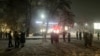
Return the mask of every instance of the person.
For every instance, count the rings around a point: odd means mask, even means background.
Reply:
[[[53,45],[54,39],[54,32],[51,32],[51,42]]]
[[[20,43],[19,40],[19,35],[17,31],[15,31],[14,34],[15,46],[15,48],[18,48]]]
[[[84,32],[83,35],[84,35],[83,39],[84,37],[84,46],[87,47],[88,47],[89,39],[88,41],[89,33],[88,32]]]
[[[51,35],[51,42],[53,45],[54,41],[55,43],[59,43],[59,34],[57,33],[52,32]]]
[[[1,30],[1,39],[3,39],[3,32]]]
[[[63,32],[63,41],[66,42],[65,35],[66,37],[66,32]]]
[[[22,32],[21,31],[20,38],[21,47],[24,47],[25,41],[25,34],[26,33]]]
[[[78,37],[78,32],[77,30],[76,35],[77,41],[79,36]]]
[[[82,34],[83,33],[79,32],[79,39],[82,40]]]
[[[89,47],[92,47],[93,35],[92,33],[89,33]]]
[[[55,43],[59,43],[59,34],[57,33],[55,33],[54,36]]]
[[[0,30],[0,40],[2,37],[2,32]]]
[[[97,36],[99,41],[99,36],[100,36],[98,31]]]
[[[13,47],[12,41],[11,30],[8,34],[8,40],[9,40],[8,45],[9,49],[11,47]]]
[[[5,37],[7,40],[8,36],[8,33],[6,31],[5,33]]]
[[[71,39],[71,35],[72,34],[68,33],[68,42],[72,41],[69,39]]]

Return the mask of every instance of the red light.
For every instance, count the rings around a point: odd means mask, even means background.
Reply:
[[[57,25],[54,25],[52,28],[54,32],[59,33],[61,30],[61,26]]]

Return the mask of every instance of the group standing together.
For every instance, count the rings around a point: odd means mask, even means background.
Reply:
[[[24,47],[25,39],[25,33],[24,32],[20,32],[20,34],[16,31],[13,32],[13,37],[11,34],[11,30],[8,34],[8,38],[9,42],[8,43],[8,47],[15,47],[16,48],[20,47]],[[76,39],[83,40],[84,40],[84,46],[87,47],[91,47],[92,46],[93,38],[93,34],[90,32],[76,32]],[[59,34],[58,33],[52,32],[51,35],[51,41],[52,45],[54,43],[59,43]],[[63,41],[66,42],[66,36],[67,34],[67,38],[68,44],[71,40],[71,34],[70,33],[62,32]],[[14,39],[14,44],[13,46],[12,39]],[[99,40],[99,33],[97,35]]]
[[[88,32],[84,32],[84,38],[83,36],[84,40],[84,43],[85,47],[92,47],[93,38],[93,34]]]
[[[55,43],[53,42],[58,43],[59,43],[59,34],[54,32],[52,32],[51,35],[51,43]],[[66,35],[67,33],[68,41],[69,43],[71,40],[71,34],[70,33],[62,32],[63,40],[65,43],[66,41]]]
[[[87,47],[91,47],[92,46],[93,38],[93,34],[90,32],[76,32],[76,39],[79,40],[83,40],[84,42],[84,46]],[[60,34],[52,32],[51,35],[51,43],[55,43],[53,42],[58,43],[59,43],[59,36]],[[68,44],[71,40],[71,34],[69,33],[64,32],[62,33],[63,41],[66,42],[66,38],[68,42]],[[67,34],[67,38],[66,37]]]
[[[24,47],[25,39],[25,33],[24,32],[20,32],[20,34],[16,31],[13,32],[13,37],[11,34],[11,30],[8,34],[8,41],[9,39],[8,45],[9,49],[11,47],[19,48],[20,47]],[[14,46],[12,42],[12,41],[14,38]]]

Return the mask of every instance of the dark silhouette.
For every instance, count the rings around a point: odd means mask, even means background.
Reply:
[[[26,33],[22,32],[21,31],[20,38],[21,47],[24,47],[25,41],[25,34]]]
[[[66,37],[65,39],[66,33],[64,30],[63,35],[63,41],[66,42]]]
[[[82,40],[82,32],[79,32],[79,39]]]
[[[68,33],[68,42],[72,41],[71,40],[71,35],[72,34]]]
[[[55,33],[54,37],[55,39],[55,43],[59,43],[59,34]]]
[[[85,47],[88,47],[89,43],[89,33],[88,32],[84,32],[83,35],[84,35],[83,39],[84,37],[84,43]]]
[[[98,41],[100,36],[99,33],[99,31],[97,34]]]
[[[8,40],[9,40],[8,45],[9,49],[11,47],[13,47],[12,41],[11,30],[8,34]]]
[[[8,36],[8,33],[6,31],[5,33],[5,37],[7,40]]]
[[[76,35],[77,41],[79,39],[79,35],[77,30]]]
[[[51,42],[53,45],[54,39],[54,32],[52,32],[51,35]]]
[[[91,33],[89,33],[89,47],[93,46],[92,45],[93,39],[93,34]]]
[[[15,31],[14,34],[15,46],[15,48],[18,48],[20,43],[19,35],[17,31]]]
[[[59,43],[59,34],[52,32],[51,35],[51,43],[55,43],[53,42],[58,43]]]
[[[0,31],[0,39],[2,39],[2,31]]]
[[[3,32],[1,30],[1,37],[3,40]]]

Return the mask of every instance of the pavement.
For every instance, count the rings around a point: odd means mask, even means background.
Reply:
[[[7,48],[8,44],[7,46],[8,40],[0,40],[0,56],[100,56],[100,40],[94,40],[93,43],[93,47],[85,48],[83,43],[85,42],[82,40],[80,40],[72,39],[70,43],[66,42],[68,41],[64,42],[62,41],[64,40],[60,39],[60,42],[56,44],[57,43],[51,44],[49,39],[46,39],[48,40],[44,42],[42,39],[36,39],[34,40],[26,40],[25,47],[21,48],[20,46],[20,48],[16,48],[12,47],[13,48]],[[14,45],[14,42],[13,43]]]

